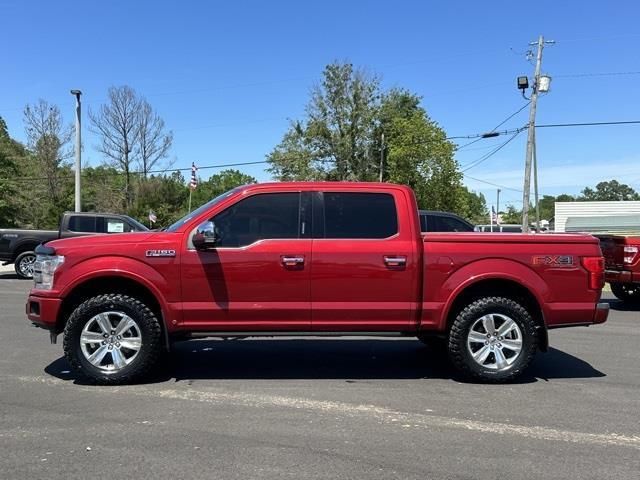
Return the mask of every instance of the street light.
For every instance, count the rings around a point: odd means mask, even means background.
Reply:
[[[75,211],[80,213],[81,209],[81,98],[80,100],[82,92],[77,89],[73,89],[69,92],[76,97],[76,126],[75,163]]]

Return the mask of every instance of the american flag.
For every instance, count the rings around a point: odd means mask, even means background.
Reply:
[[[191,190],[195,190],[197,187],[197,180],[196,173],[198,169],[197,168],[193,162],[192,161],[191,174],[191,178],[190,182],[189,187]]]
[[[157,221],[157,217],[154,211],[152,210],[149,211],[149,217],[148,215],[149,220],[151,223],[155,223]]]

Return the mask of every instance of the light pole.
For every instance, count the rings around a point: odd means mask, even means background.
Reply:
[[[530,99],[530,112],[528,124],[528,134],[525,163],[524,185],[523,192],[523,203],[522,228],[523,232],[529,232],[529,215],[530,193],[530,186],[532,163],[534,153],[535,133],[535,123],[537,102],[539,94],[548,92],[551,78],[541,74],[542,54],[544,46],[555,43],[554,41],[544,40],[543,36],[540,36],[537,42],[533,42],[529,45],[537,45],[537,51],[535,68],[533,80],[533,90]],[[526,77],[518,77],[518,88],[521,89],[524,97],[524,90],[529,86]]]
[[[75,212],[81,212],[81,97],[82,91],[75,89],[69,92],[76,97],[76,122],[75,131],[76,135],[75,150]]]

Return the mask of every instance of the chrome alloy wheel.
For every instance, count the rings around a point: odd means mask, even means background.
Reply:
[[[22,258],[20,260],[18,267],[19,270],[22,275],[27,278],[32,278],[34,273],[34,266],[36,259],[36,255],[34,254],[32,255],[26,255]]]
[[[514,363],[521,353],[523,346],[523,338],[521,330],[517,323],[507,316],[502,314],[492,313],[483,316],[474,322],[467,336],[467,349],[476,363],[485,368],[497,371],[503,371],[507,369]]]
[[[80,338],[80,346],[84,356],[93,366],[110,373],[119,371],[134,360],[142,347],[142,340],[141,331],[138,325],[131,317],[120,311],[107,311],[92,317],[86,324],[82,331]]]

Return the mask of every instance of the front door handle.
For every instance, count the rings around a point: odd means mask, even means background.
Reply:
[[[387,267],[405,267],[407,262],[407,258],[408,257],[404,256],[392,255],[394,256],[384,256],[384,262]]]
[[[288,255],[284,255],[286,256],[281,256],[281,264],[285,267],[291,268],[294,267],[299,267],[304,265],[305,260],[304,256],[298,256],[294,255],[290,256]]]

